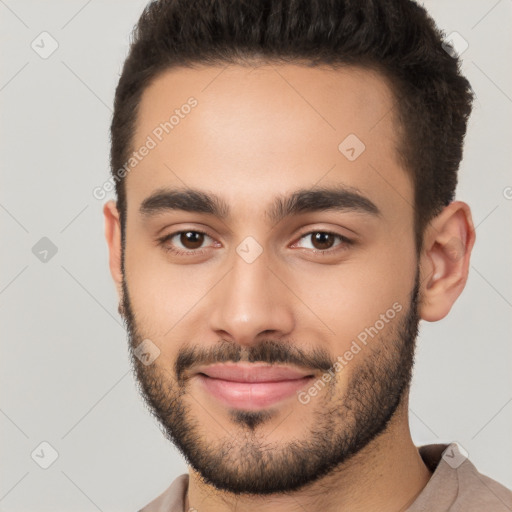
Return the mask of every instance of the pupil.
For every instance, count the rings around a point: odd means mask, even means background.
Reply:
[[[326,238],[331,237],[332,237],[332,235],[328,233],[323,233],[317,232],[314,237],[315,243],[320,243],[321,249],[329,248],[333,245],[327,241],[326,242]],[[328,247],[322,246],[322,244],[326,244],[327,242]]]
[[[185,232],[181,234],[181,243],[186,247],[190,249],[196,249],[202,245],[204,235],[202,233],[192,232]],[[191,243],[192,247],[189,247]]]

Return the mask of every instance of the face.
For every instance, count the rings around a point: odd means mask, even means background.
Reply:
[[[264,494],[294,490],[325,475],[377,438],[397,411],[409,384],[418,324],[417,303],[419,287],[413,223],[413,183],[398,163],[395,147],[398,141],[390,90],[379,74],[353,67],[340,70],[269,64],[255,68],[239,66],[168,70],[143,92],[133,146],[138,149],[152,139],[151,148],[126,178],[127,210],[122,291],[132,361],[145,400],[168,436],[207,483],[235,493]],[[270,365],[285,373],[264,379]],[[163,124],[176,112],[172,127]]]

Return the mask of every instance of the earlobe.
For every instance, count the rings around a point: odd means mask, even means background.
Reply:
[[[445,317],[464,288],[466,283],[469,270],[470,256],[475,240],[475,235],[470,208],[465,202],[456,201],[451,203],[435,218],[431,222],[425,232],[423,249],[420,262],[421,268],[421,302],[419,306],[420,317],[427,321],[437,321]]]
[[[103,209],[105,224],[105,237],[107,242],[109,253],[109,266],[111,274],[116,286],[120,301],[122,298],[122,282],[121,259],[121,228],[119,216],[115,201],[111,200],[104,205]]]

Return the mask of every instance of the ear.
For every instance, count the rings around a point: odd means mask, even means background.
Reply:
[[[431,221],[425,231],[423,239],[423,246],[420,258],[420,267],[421,285],[419,311],[421,319],[432,322],[437,321],[445,317],[464,288],[468,277],[471,252],[475,241],[475,232],[470,209],[468,205],[461,201],[453,201],[442,212]]]
[[[103,206],[103,211],[105,222],[105,235],[109,251],[109,265],[111,274],[116,286],[120,302],[122,299],[122,282],[121,259],[121,228],[118,209],[117,211],[116,201],[110,200]]]

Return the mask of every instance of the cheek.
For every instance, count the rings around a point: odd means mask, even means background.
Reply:
[[[327,327],[332,337],[332,351],[338,354],[347,350],[353,340],[366,329],[376,325],[378,330],[384,335],[395,323],[400,311],[404,311],[408,308],[416,270],[413,248],[395,246],[387,248],[383,246],[378,252],[378,258],[372,252],[336,266],[310,266],[307,272],[301,272],[300,279],[295,276],[295,290],[304,303],[316,316],[315,325]],[[303,322],[311,322],[312,315],[303,315]],[[300,327],[307,329],[307,324]]]
[[[126,278],[133,310],[137,316],[137,325],[147,336],[162,340],[170,338],[189,317],[185,316],[192,313],[201,300],[218,279],[218,270],[208,265],[175,265],[167,261],[165,251],[158,247],[152,247],[145,241],[138,242],[134,236],[131,241],[127,239],[127,249],[125,257]]]
[[[177,294],[176,287],[177,283],[172,283],[171,277],[162,264],[163,259],[161,250],[151,245],[151,241],[141,235],[128,230],[127,234],[125,258],[125,277],[127,282],[132,308],[136,316],[138,329],[148,338],[160,336],[173,326],[172,310],[169,306],[168,301]]]

